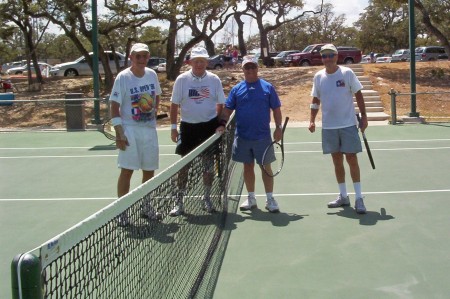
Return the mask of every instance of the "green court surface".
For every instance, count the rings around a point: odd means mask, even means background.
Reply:
[[[448,274],[450,270],[450,216],[450,124],[372,126],[366,131],[377,168],[372,170],[365,151],[359,155],[367,214],[358,216],[352,208],[327,209],[326,204],[336,196],[337,189],[330,157],[321,153],[320,132],[312,134],[305,128],[292,125],[286,130],[285,143],[286,159],[284,169],[275,180],[275,196],[282,211],[278,214],[268,214],[264,209],[264,194],[258,170],[257,180],[258,208],[250,212],[238,211],[229,215],[226,227],[231,233],[214,294],[214,299],[233,298],[449,298]],[[97,132],[9,132],[0,134],[0,266],[0,298],[11,298],[10,283],[10,262],[15,255],[35,248],[115,200],[118,171],[116,164],[116,151],[107,139]],[[167,129],[159,130],[161,171],[177,160]],[[133,189],[139,185],[141,173],[135,173],[132,184]],[[354,192],[348,177],[347,190]],[[354,196],[350,194],[353,207]]]

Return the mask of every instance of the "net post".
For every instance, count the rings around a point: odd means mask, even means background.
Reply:
[[[12,294],[12,299],[43,299],[42,285],[41,280],[41,269],[40,262],[39,258],[35,255],[30,253],[20,254],[15,256],[11,264],[11,272]]]

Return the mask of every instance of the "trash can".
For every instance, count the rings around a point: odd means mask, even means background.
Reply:
[[[65,101],[66,125],[66,130],[85,130],[86,126],[85,123],[84,100],[72,100],[68,101]],[[82,93],[66,93],[65,98],[66,100],[73,99],[82,99],[83,95]]]
[[[10,106],[12,105],[15,98],[15,94],[10,92],[6,92],[8,93],[0,93],[0,106]]]

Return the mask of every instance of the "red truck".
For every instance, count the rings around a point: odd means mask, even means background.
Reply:
[[[287,56],[284,62],[285,66],[303,66],[318,65],[322,65],[322,61],[320,51],[321,47],[326,44],[314,44],[306,47],[302,52],[298,53],[291,54]],[[355,47],[337,47],[338,51],[338,64],[347,64],[360,63],[362,58],[361,50]]]

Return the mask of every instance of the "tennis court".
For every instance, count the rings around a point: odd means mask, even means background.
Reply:
[[[264,209],[264,197],[261,180],[257,178],[258,209],[250,212],[229,213],[225,229],[231,233],[215,287],[214,298],[448,298],[449,290],[447,274],[450,270],[449,242],[450,211],[450,124],[372,126],[366,131],[377,169],[372,171],[365,152],[359,156],[362,173],[362,184],[368,214],[358,216],[352,208],[329,210],[325,204],[336,196],[336,186],[330,157],[321,155],[320,133],[311,134],[303,127],[290,124],[285,135],[286,165],[275,181],[275,195],[280,205],[281,214],[269,214]],[[1,275],[0,298],[11,298],[10,265],[12,258],[17,254],[34,248],[114,201],[118,171],[116,167],[116,152],[107,139],[98,132],[19,132],[0,134],[0,213],[1,235],[0,259]],[[169,131],[162,128],[159,132],[161,171],[179,159],[169,138]],[[138,187],[140,180],[140,174],[135,173],[131,187]],[[348,191],[354,191],[348,182]]]

